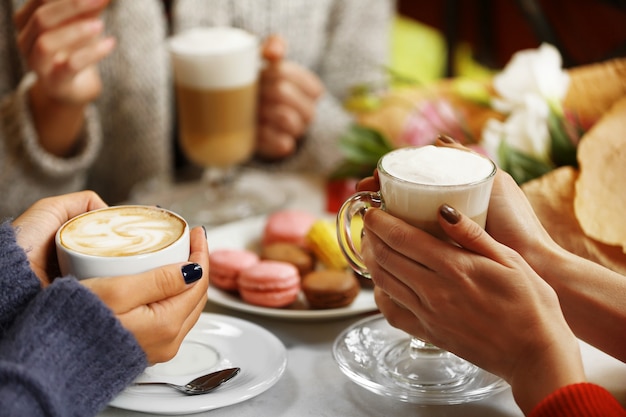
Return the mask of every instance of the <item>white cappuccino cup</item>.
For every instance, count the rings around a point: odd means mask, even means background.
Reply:
[[[113,206],[84,213],[69,220],[57,231],[55,239],[58,262],[62,275],[72,275],[79,279],[114,276],[140,273],[151,269],[170,264],[187,261],[190,253],[190,235],[188,223],[179,215],[168,210],[153,206],[133,205]]]

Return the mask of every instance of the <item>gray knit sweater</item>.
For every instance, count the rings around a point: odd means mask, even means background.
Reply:
[[[17,245],[11,223],[0,224],[0,410],[3,417],[35,417],[39,416],[60,417],[87,417],[95,415],[147,367],[146,357],[134,338],[96,296],[74,279],[60,277],[45,289],[41,288],[39,280],[32,270],[22,248]]]
[[[95,190],[110,204],[127,199],[134,187],[170,181],[173,172],[172,109],[169,62],[164,41],[168,33],[161,0],[116,0],[105,12],[106,31],[116,37],[118,45],[114,53],[99,64],[105,90],[87,112],[81,150],[75,157],[64,159],[50,155],[41,148],[33,125],[26,94],[33,80],[22,64],[15,43],[12,15],[26,0],[1,0],[0,17],[0,197],[0,217],[17,215],[40,197],[88,188]],[[281,33],[288,41],[288,58],[316,71],[326,85],[326,91],[317,108],[317,117],[298,155],[279,165],[279,169],[298,169],[326,174],[341,158],[337,145],[338,135],[345,130],[350,120],[339,104],[350,86],[360,82],[378,80],[383,75],[382,66],[387,62],[390,25],[395,8],[393,0],[174,0],[173,31],[201,25],[233,25],[245,28],[263,37],[271,33]]]

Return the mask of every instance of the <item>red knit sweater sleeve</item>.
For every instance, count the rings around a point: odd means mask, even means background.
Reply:
[[[597,385],[589,383],[581,383],[566,386],[552,393],[536,406],[531,412],[528,417],[626,417],[626,411],[610,393],[605,389]]]

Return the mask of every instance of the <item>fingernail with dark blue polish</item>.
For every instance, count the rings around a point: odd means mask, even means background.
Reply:
[[[203,224],[202,226],[202,230],[203,228],[205,238],[207,238],[207,230],[205,226]]]
[[[203,271],[201,266],[195,263],[191,263],[186,265],[181,268],[182,274],[186,284],[190,284],[200,279],[202,276]]]

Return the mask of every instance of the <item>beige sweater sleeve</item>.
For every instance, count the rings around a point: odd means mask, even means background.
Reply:
[[[0,102],[0,185],[0,217],[15,216],[19,214],[36,200],[46,196],[76,191],[84,187],[87,170],[95,158],[101,145],[101,137],[97,112],[93,106],[87,107],[85,129],[80,140],[82,144],[79,151],[73,158],[59,158],[49,153],[40,146],[37,133],[33,123],[27,100],[28,91],[35,79],[33,74],[27,72],[17,89],[4,96]]]

